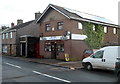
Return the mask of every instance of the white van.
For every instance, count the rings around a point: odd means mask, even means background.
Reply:
[[[102,48],[94,52],[95,53],[90,56],[84,59],[83,58],[82,64],[84,67],[85,68],[88,70],[92,70],[94,68],[104,69],[113,70],[115,69],[116,61],[117,63],[117,58],[120,58],[120,46],[109,46]]]

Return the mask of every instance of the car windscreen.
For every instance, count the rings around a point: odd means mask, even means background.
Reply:
[[[87,54],[85,53],[89,54],[92,54],[93,53],[92,50],[85,50],[84,53]]]

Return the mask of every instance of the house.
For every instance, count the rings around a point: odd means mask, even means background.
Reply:
[[[36,46],[38,50],[40,48],[37,45],[38,45],[37,43],[39,43],[39,40],[37,40],[39,36],[39,25],[35,23],[35,21],[41,14],[42,13],[35,13],[35,20],[32,20],[24,23],[23,24],[23,20],[19,19],[18,21],[17,19],[17,24],[15,27],[13,22],[12,24],[11,22],[11,28],[9,28],[3,32],[2,33],[2,52],[7,55],[17,56],[15,55],[19,56],[22,55],[20,56],[31,57],[35,57],[35,54],[29,54],[34,52],[31,52],[34,51],[35,51],[34,43],[36,43]],[[32,51],[30,52],[31,49]]]
[[[105,32],[104,41],[104,45],[118,45],[118,35],[117,30],[118,32],[118,26],[114,24],[110,21],[105,18],[90,14],[81,12],[74,10],[69,9],[64,7],[57,6],[52,4],[49,4],[47,8],[44,11],[40,17],[36,22],[38,24],[40,24],[40,55],[45,57],[46,58],[56,59],[65,60],[65,55],[67,55],[70,59],[71,60],[81,60],[82,58],[82,54],[84,49],[88,48],[89,47],[85,44],[84,39],[87,38],[86,35],[83,35],[83,27],[82,22],[89,22],[95,24],[100,24],[104,26],[104,34]]]

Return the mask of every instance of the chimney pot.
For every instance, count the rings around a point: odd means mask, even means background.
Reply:
[[[14,27],[14,23],[12,21],[11,26],[12,27]]]
[[[17,21],[17,25],[24,23],[23,22],[23,20],[22,19],[18,19]]]
[[[40,14],[42,13],[38,12],[36,13],[35,14],[35,19],[37,19],[42,15]]]

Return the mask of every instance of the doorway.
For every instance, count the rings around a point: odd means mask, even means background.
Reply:
[[[35,42],[35,57],[40,58],[41,58],[40,53],[40,46],[38,41],[36,44]]]
[[[24,43],[22,43],[22,56],[26,56],[26,44]]]
[[[51,42],[51,57],[52,59],[56,59],[57,52],[57,48],[55,47],[57,47],[56,42]]]

